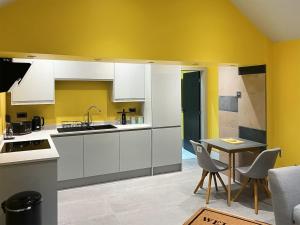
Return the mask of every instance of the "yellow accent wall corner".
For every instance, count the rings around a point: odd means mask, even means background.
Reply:
[[[300,153],[299,149],[300,143],[299,133],[300,125],[300,78],[300,40],[295,40],[293,41],[277,42],[273,44],[271,76],[269,78],[271,89],[268,90],[268,94],[270,103],[270,110],[271,118],[268,118],[269,124],[268,130],[269,140],[269,145],[272,147],[282,147],[282,157],[278,159],[278,166],[300,165]]]

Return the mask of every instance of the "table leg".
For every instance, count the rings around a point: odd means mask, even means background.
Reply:
[[[207,146],[207,149],[208,153],[211,153],[212,147],[209,143]]]
[[[231,186],[232,170],[232,153],[229,153],[229,160],[228,165],[229,169],[228,167],[229,171],[228,182],[228,188],[227,186],[228,191],[227,202],[228,206],[231,206]]]
[[[202,176],[201,180],[203,181],[203,183],[202,181],[199,185],[199,188],[203,188],[203,187],[204,180],[208,173],[208,172],[203,169]],[[208,153],[211,153],[212,147],[209,143],[207,146],[207,149]]]
[[[233,174],[233,181],[235,184],[236,180],[235,166],[235,153],[232,153],[233,160],[231,161],[233,161],[232,164],[233,170],[232,168]]]

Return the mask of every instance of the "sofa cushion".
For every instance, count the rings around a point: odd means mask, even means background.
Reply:
[[[293,212],[293,219],[295,223],[295,224],[300,225],[300,204],[299,204],[295,206]]]

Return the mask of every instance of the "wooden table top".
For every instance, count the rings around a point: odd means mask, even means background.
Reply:
[[[266,144],[256,142],[240,138],[233,138],[235,139],[243,141],[243,143],[235,144],[229,143],[224,141],[220,138],[217,138],[213,139],[205,139],[199,140],[202,142],[210,145],[213,147],[226,152],[233,152],[231,153],[238,152],[247,151],[255,149],[260,149],[264,150],[267,146]]]

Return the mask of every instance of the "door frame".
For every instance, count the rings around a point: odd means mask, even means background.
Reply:
[[[198,72],[200,72],[201,85],[200,86],[200,97],[201,95],[200,102],[200,110],[201,114],[200,118],[201,122],[201,139],[203,139],[207,138],[207,104],[206,97],[207,77],[207,69],[206,67],[194,66],[181,66],[181,71]]]

